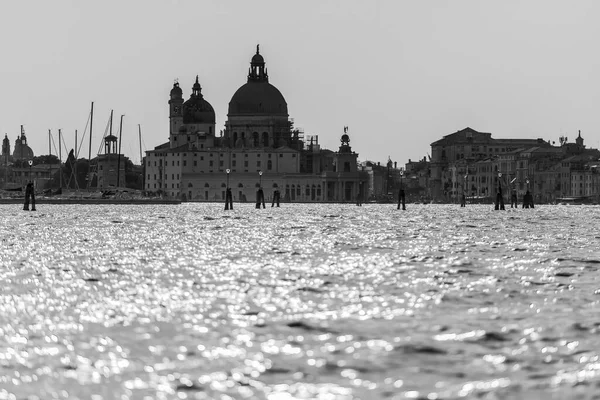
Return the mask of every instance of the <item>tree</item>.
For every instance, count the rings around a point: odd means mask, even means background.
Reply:
[[[39,155],[41,156],[33,157],[33,165],[46,164],[59,164],[59,160],[57,156],[53,155]]]

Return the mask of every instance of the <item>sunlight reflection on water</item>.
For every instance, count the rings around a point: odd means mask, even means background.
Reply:
[[[237,205],[233,211],[224,212],[221,204],[184,204],[177,206],[117,206],[45,205],[28,214],[14,205],[2,205],[0,295],[0,399],[186,399],[254,398],[261,399],[448,399],[484,396],[491,398],[588,398],[600,390],[599,239],[593,228],[600,216],[600,208],[589,206],[549,206],[493,212],[489,206],[411,205],[403,212],[390,205],[290,205],[257,211],[252,204]]]

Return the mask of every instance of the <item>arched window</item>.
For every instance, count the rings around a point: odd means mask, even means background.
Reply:
[[[278,188],[278,184],[277,183],[273,183],[273,188]]]
[[[306,185],[305,195],[308,196],[310,196],[310,185]]]
[[[190,183],[188,183],[188,187],[191,187],[189,188],[193,187],[193,185],[190,181]]]
[[[252,136],[253,144],[254,147],[258,147],[260,143],[259,142],[259,133],[257,132],[253,132]]]
[[[232,142],[233,146],[231,147],[235,147],[237,146],[238,134],[239,133],[235,132],[233,134],[233,144]]]
[[[238,186],[239,188],[243,188],[244,187],[242,183],[239,183]]]
[[[209,183],[205,183],[204,187],[208,188],[209,187],[210,187]]]
[[[225,182],[224,184],[223,182],[221,185],[222,188],[225,188],[226,186]]]
[[[269,145],[269,136],[267,132],[263,132],[262,135],[262,144],[264,147],[268,147]]]
[[[301,187],[299,184],[296,188],[296,193],[299,197],[301,194]]]
[[[269,159],[267,162],[267,170],[272,170],[272,160]]]
[[[319,185],[321,184],[317,185],[317,196],[321,196],[321,185]]]

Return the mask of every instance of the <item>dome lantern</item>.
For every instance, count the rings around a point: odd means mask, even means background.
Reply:
[[[266,71],[264,58],[260,55],[259,50],[259,46],[257,43],[256,53],[251,60],[251,64],[249,73],[248,78],[248,82],[255,81],[264,82],[268,82],[268,76]]]
[[[192,88],[192,96],[197,96],[202,97],[201,90],[202,89],[200,84],[199,83],[199,78],[197,74],[196,79],[196,80]]]

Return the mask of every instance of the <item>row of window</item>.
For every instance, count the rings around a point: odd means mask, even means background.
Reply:
[[[180,157],[180,153],[155,153],[153,154],[157,157]],[[225,157],[226,153],[216,153],[220,157]],[[237,157],[237,153],[231,153],[231,158],[235,158]],[[262,153],[255,153],[256,157],[260,158]],[[267,155],[269,159],[272,158],[272,153],[268,153]],[[249,153],[245,153],[243,157],[247,158],[249,157]],[[291,153],[292,158],[296,158],[296,153]],[[215,153],[209,153],[209,157],[213,157]],[[281,158],[283,157],[283,153],[279,153],[279,157]],[[195,152],[193,153],[194,157],[198,155],[198,154],[199,153]],[[187,153],[183,153],[183,157],[187,157]]]
[[[272,160],[268,160],[267,163],[267,170],[272,170]],[[214,164],[213,160],[209,160],[209,167],[213,167],[215,165]],[[232,167],[236,167],[238,165],[237,164],[236,160],[232,160]],[[249,161],[244,161],[244,167],[248,168],[249,166]],[[257,161],[256,165],[259,169],[262,165],[261,161]],[[224,162],[225,161],[221,160],[219,162],[219,166],[222,167],[224,166]],[[196,160],[193,161],[193,166],[197,168],[198,164]],[[183,162],[183,167],[187,166],[187,163],[185,159]],[[175,162],[173,162],[172,166],[175,166]],[[176,165],[179,166],[179,160]],[[155,166],[157,166],[155,161]],[[159,165],[162,166],[162,163]]]

